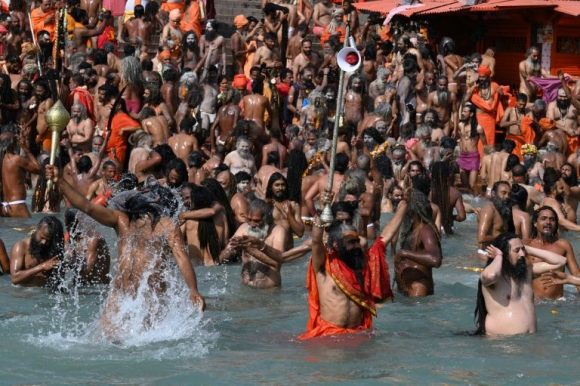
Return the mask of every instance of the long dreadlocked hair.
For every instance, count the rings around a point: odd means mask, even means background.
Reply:
[[[442,224],[446,234],[451,234],[453,233],[452,229],[453,217],[450,199],[450,184],[449,177],[451,171],[448,162],[443,161],[439,161],[432,164],[432,180],[431,199],[433,203],[439,206],[441,212]]]
[[[440,246],[439,233],[433,219],[433,212],[429,201],[427,195],[415,188],[412,191],[409,197],[408,208],[401,226],[400,237],[400,244],[401,248],[408,248],[409,245],[412,245],[412,240],[410,238],[413,232],[413,225],[415,217],[419,217],[420,221],[424,224],[431,227],[437,237],[438,243]]]
[[[59,205],[62,199],[62,194],[57,185],[53,185],[51,190],[47,192],[47,180],[45,176],[44,170],[49,163],[49,158],[46,158],[41,165],[41,172],[38,177],[37,181],[31,200],[31,208],[32,212],[42,212],[47,202],[48,202],[48,209],[52,212],[59,212]]]
[[[215,263],[219,263],[219,256],[221,249],[218,236],[213,218],[207,218],[205,219],[196,220],[198,224],[197,234],[199,241],[201,250],[208,249]],[[208,188],[190,183],[185,186],[190,189],[191,205],[191,210],[210,208],[216,200],[214,196]]]
[[[228,225],[229,231],[228,238],[233,235],[237,227],[236,228],[235,216],[230,204],[229,200],[223,188],[218,181],[212,178],[203,180],[202,185],[205,187],[212,193],[218,203],[219,202],[225,209],[226,217]]]
[[[123,58],[121,64],[121,76],[125,83],[130,85],[135,86],[141,89],[143,88],[143,82],[141,66],[140,62],[138,58],[134,56],[128,56]]]
[[[288,184],[287,188],[289,199],[300,204],[301,202],[301,196],[302,176],[308,165],[308,162],[305,155],[302,151],[295,149],[289,151],[287,160],[288,164],[287,178]]]

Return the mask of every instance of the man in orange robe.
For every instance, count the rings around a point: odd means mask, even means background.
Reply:
[[[110,159],[115,161],[123,168],[127,159],[128,138],[131,133],[141,128],[140,123],[132,118],[130,116],[126,111],[124,100],[121,100],[118,108],[117,113],[111,112],[111,114],[115,114],[111,123],[111,133],[107,143],[106,152],[107,155]]]
[[[52,7],[51,0],[42,0],[40,7],[33,9],[30,15],[31,17],[33,31],[36,36],[41,30],[46,30],[50,35],[51,41],[53,41],[55,37],[55,11]]]
[[[195,34],[198,40],[201,38],[202,32],[202,13],[199,2],[198,0],[192,0],[187,8],[184,13],[181,23],[180,27],[183,32],[193,31]]]
[[[511,154],[516,155],[523,162],[523,157],[521,149],[524,144],[534,144],[536,136],[535,130],[533,128],[533,123],[534,121],[532,117],[525,115],[527,116],[522,117],[520,125],[520,135],[510,134],[506,135],[506,139],[514,140],[515,147]]]
[[[372,317],[376,315],[375,302],[393,299],[388,268],[385,258],[385,246],[392,238],[398,229],[406,209],[406,205],[404,201],[399,204],[396,215],[366,253],[362,250],[358,233],[353,226],[341,223],[332,224],[328,232],[328,241],[325,247],[322,241],[322,229],[318,218],[315,219],[312,232],[312,256],[308,267],[307,280],[309,315],[306,331],[299,336],[300,341],[318,337],[353,333],[372,328]]]
[[[471,101],[477,108],[476,117],[479,125],[483,128],[487,144],[490,145],[495,145],[496,124],[500,122],[504,112],[503,107],[500,102],[500,86],[496,83],[491,81],[491,71],[488,66],[481,65],[478,70],[479,77],[477,84],[472,91]],[[483,158],[483,146],[481,141],[478,146],[481,158]]]

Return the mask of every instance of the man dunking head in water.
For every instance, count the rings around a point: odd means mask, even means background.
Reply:
[[[532,282],[533,277],[562,267],[566,262],[566,258],[553,252],[525,245],[514,233],[501,233],[487,249],[488,262],[480,277],[475,313],[476,325],[475,335],[511,335],[531,333],[536,333],[536,320]],[[530,255],[535,258],[533,263]]]
[[[116,274],[112,280],[111,289],[105,302],[100,319],[99,326],[104,335],[112,339],[118,337],[118,332],[121,327],[118,315],[121,311],[120,302],[126,297],[135,298],[139,292],[144,292],[150,296],[161,295],[166,287],[164,271],[167,267],[168,251],[172,252],[183,277],[190,291],[190,297],[193,304],[203,309],[205,305],[203,297],[198,292],[195,272],[187,255],[184,239],[178,224],[172,220],[177,205],[170,190],[159,186],[152,188],[147,192],[129,192],[126,201],[115,205],[120,210],[104,207],[91,203],[62,178],[56,168],[49,165],[46,169],[47,178],[53,181],[71,204],[104,225],[113,228],[119,237],[118,244],[118,258]],[[154,315],[147,315],[144,322],[158,316]],[[139,287],[144,285],[149,287],[143,289]]]

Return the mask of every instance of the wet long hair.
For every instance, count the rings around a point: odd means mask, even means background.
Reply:
[[[3,130],[2,134],[3,136],[2,140],[0,140],[0,172],[3,167],[3,161],[6,154],[9,153],[15,152],[17,143],[15,134],[6,132]],[[0,176],[0,200],[4,202],[3,191],[3,182]]]
[[[206,187],[213,195],[215,199],[218,203],[224,207],[229,231],[227,237],[231,237],[235,232],[236,228],[235,216],[231,206],[228,198],[223,188],[218,181],[212,178],[208,178],[202,182],[202,186]]]
[[[52,212],[59,212],[59,205],[62,199],[62,194],[57,185],[53,185],[51,190],[47,193],[47,185],[48,181],[45,176],[44,170],[49,163],[49,158],[47,157],[41,164],[41,172],[38,176],[31,200],[31,208],[32,212],[42,212],[47,202],[48,202],[48,209]]]
[[[208,249],[215,263],[219,263],[219,257],[221,249],[218,236],[213,218],[208,218],[196,220],[198,224],[197,234],[200,245],[200,249],[204,250]],[[190,189],[191,205],[190,209],[194,210],[210,208],[216,200],[209,188],[189,183],[185,186]]]
[[[414,228],[414,223],[415,217],[419,219],[421,223],[431,227],[437,237],[437,241],[440,248],[439,232],[434,222],[433,213],[431,205],[426,194],[414,187],[409,197],[408,208],[402,223],[400,233],[400,246],[404,249],[408,249],[410,245],[413,245],[413,240],[411,238]]]
[[[64,232],[63,225],[57,217],[52,215],[49,215],[42,218],[37,225],[37,229],[44,225],[48,227],[50,231],[52,236],[50,245],[47,253],[48,258],[57,257],[61,259],[64,257]]]
[[[449,179],[451,174],[449,163],[445,161],[440,161],[433,163],[432,168],[431,202],[439,206],[442,220],[442,225],[446,234],[452,234],[453,215],[450,200],[450,183]]]
[[[474,317],[476,328],[472,335],[486,335],[485,322],[488,313],[482,289],[481,277],[478,282],[478,290],[476,300],[476,307],[474,311]],[[508,258],[510,250],[509,241],[518,237],[513,233],[507,232],[499,235],[491,244],[502,251],[503,257],[504,259]],[[489,258],[486,264],[486,267],[492,263],[494,259]]]
[[[287,188],[289,200],[296,202],[300,204],[302,196],[301,192],[302,180],[302,176],[308,165],[308,162],[305,155],[302,151],[295,149],[288,151],[287,165],[288,163],[287,180]]]

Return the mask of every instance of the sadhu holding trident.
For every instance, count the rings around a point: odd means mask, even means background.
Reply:
[[[372,317],[376,315],[375,303],[393,299],[388,268],[385,258],[385,246],[398,230],[406,210],[407,203],[403,200],[398,207],[397,212],[391,222],[387,225],[368,251],[361,247],[359,235],[355,227],[341,222],[335,222],[328,229],[328,237],[325,245],[323,241],[323,227],[319,217],[315,218],[311,235],[312,241],[312,256],[308,266],[307,281],[309,312],[307,331],[300,335],[299,339],[304,340],[318,337],[353,333],[372,328]],[[332,202],[332,193],[324,193],[323,201]]]

